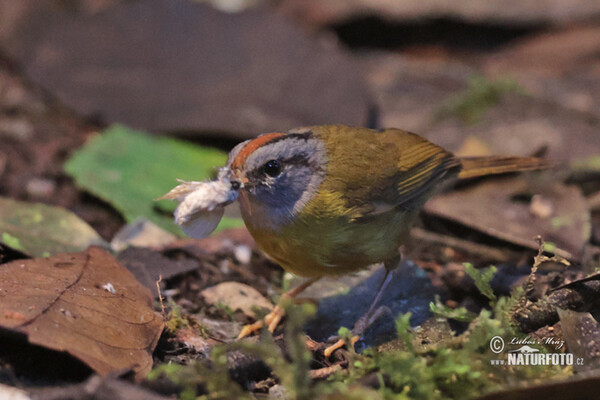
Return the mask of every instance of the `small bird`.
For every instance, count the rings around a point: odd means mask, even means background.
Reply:
[[[442,181],[452,177],[469,178],[493,174],[546,168],[550,164],[544,159],[497,156],[460,158],[416,134],[398,129],[375,130],[338,125],[325,125],[293,129],[287,133],[267,133],[239,144],[230,152],[227,166],[219,173],[223,201],[210,209],[218,217],[206,222],[206,208],[185,216],[184,232],[205,234],[215,228],[222,213],[222,207],[237,199],[246,226],[260,248],[287,271],[310,278],[306,282],[285,294],[281,299],[294,297],[321,277],[347,274],[380,262],[385,265],[386,274],[365,316],[358,321],[353,330],[357,338],[368,325],[375,314],[377,302],[391,279],[390,271],[397,267],[401,260],[400,250],[420,209]],[[244,327],[239,337],[246,336],[266,324],[272,332],[285,314],[279,304],[263,321]],[[326,356],[345,342],[339,341],[326,350]],[[174,189],[177,195],[166,195],[184,202],[181,192]]]

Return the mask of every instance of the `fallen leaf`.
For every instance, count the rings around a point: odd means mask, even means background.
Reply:
[[[22,202],[0,197],[0,242],[16,250],[35,257],[43,257],[61,253],[82,251],[92,245],[107,246],[106,242],[89,225],[74,214],[63,208],[37,203]]]
[[[138,378],[142,379],[152,366],[152,352],[163,329],[163,320],[152,310],[152,296],[141,284],[105,250],[93,247],[82,253],[62,254],[43,259],[20,260],[1,265],[0,271],[0,327],[26,334],[30,343],[61,351],[65,351],[84,362],[101,375],[126,368],[133,368]],[[106,290],[109,283],[113,290]]]
[[[497,102],[483,113],[478,124],[466,126],[462,120],[456,116],[439,120],[423,135],[429,140],[451,151],[457,150],[465,137],[473,135],[486,143],[492,153],[497,155],[528,156],[546,148],[545,156],[554,163],[568,162],[577,158],[583,158],[595,155],[600,144],[600,135],[597,135],[598,118],[591,116],[522,94],[518,90],[504,93]]]
[[[227,306],[233,311],[241,310],[248,317],[257,318],[255,311],[256,308],[270,310],[274,307],[262,294],[252,287],[238,282],[224,282],[201,291],[200,294],[206,303],[218,306]]]
[[[160,395],[148,389],[116,377],[111,376],[104,377],[93,375],[84,382],[68,385],[62,385],[58,387],[30,388],[29,391],[34,399],[56,400],[63,399],[83,399],[106,400],[168,400],[174,398]]]
[[[183,344],[186,348],[191,349],[195,352],[202,355],[204,357],[208,357],[210,353],[210,348],[219,342],[209,339],[204,338],[201,333],[197,329],[193,329],[188,327],[182,327],[177,330],[175,334],[177,340]]]
[[[84,12],[85,7],[57,6],[54,0],[21,0],[17,2],[0,2],[0,49],[22,67],[23,73],[56,96],[61,102],[81,115],[91,116],[110,123],[119,122],[156,132],[209,133],[212,137],[224,135],[248,138],[276,127],[287,130],[296,126],[324,124],[333,121],[354,125],[364,125],[369,115],[369,96],[356,60],[340,48],[336,41],[310,34],[277,13],[270,7],[257,7],[238,13],[221,13],[205,2],[177,0],[113,1],[100,12]],[[113,35],[117,40],[105,40]]]
[[[128,247],[132,246],[139,247],[157,247],[166,245],[176,240],[178,238],[149,221],[141,218],[133,222],[127,224],[115,234],[110,244],[112,250],[118,252],[124,250]]]
[[[540,235],[557,247],[551,250],[561,256],[572,259],[580,257],[584,246],[590,237],[591,219],[589,210],[585,197],[576,186],[567,186],[557,182],[551,183],[547,186],[536,185],[536,190],[551,207],[551,214],[546,218],[541,218],[531,211],[531,205],[528,200],[522,201],[517,200],[522,196],[526,199],[533,194],[531,186],[524,177],[517,177],[491,180],[475,186],[434,197],[424,206],[427,213],[455,221],[500,239],[532,249],[537,249],[536,236]]]
[[[578,372],[597,370],[600,365],[600,325],[596,319],[588,312],[580,312],[572,310],[557,308],[561,324],[561,328],[568,347],[568,351],[573,354],[576,359],[583,360],[583,363],[575,363],[574,368]]]
[[[467,137],[474,137],[485,144],[489,152],[496,155],[527,156],[547,148],[546,158],[557,163],[568,163],[574,160],[596,155],[600,146],[600,137],[597,133],[598,120],[597,113],[600,107],[591,110],[596,116],[565,108],[554,102],[564,93],[557,88],[552,90],[552,102],[519,93],[523,91],[530,93],[530,88],[526,84],[520,89],[506,91],[493,102],[489,103],[490,107],[480,114],[480,123],[466,126],[462,119],[453,114],[441,119],[440,111],[456,98],[470,99],[475,110],[481,106],[477,101],[477,92],[481,95],[486,93],[485,87],[491,90],[487,93],[493,96],[496,83],[490,78],[488,82],[477,77],[481,72],[469,65],[458,62],[441,60],[434,62],[387,55],[378,55],[368,59],[367,76],[378,102],[378,114],[381,126],[394,126],[421,134],[426,138],[452,152],[459,151]],[[592,85],[590,78],[577,83],[580,87],[577,97],[590,95],[586,89],[590,87],[599,86],[597,77]],[[573,69],[573,80],[578,80],[585,69]],[[508,84],[510,80],[505,76],[497,76],[499,80]],[[541,88],[549,87],[549,80],[541,80]],[[480,83],[469,88],[469,80]],[[464,110],[468,114],[474,111],[468,107]]]
[[[597,54],[600,43],[600,26],[592,24],[577,24],[553,30],[546,30],[519,38],[486,57],[482,67],[485,74],[490,77],[511,76],[530,94],[545,101],[556,103],[564,107],[599,116],[600,106],[600,72]]]
[[[169,257],[162,251],[147,248],[137,247],[129,247],[117,256],[118,261],[125,265],[128,269],[142,285],[149,289],[154,296],[158,297],[156,286],[156,282],[161,278],[164,280],[198,269],[201,265],[197,259],[184,257]]]
[[[170,190],[176,182],[176,178],[187,180],[201,180],[210,178],[215,167],[224,165],[228,156],[219,150],[201,147],[173,139],[152,137],[140,132],[131,130],[123,126],[115,125],[95,136],[73,155],[65,165],[65,169],[75,180],[78,186],[101,198],[112,205],[130,222],[144,217],[166,230],[181,235],[181,231],[170,216],[177,204],[166,200],[155,203],[156,198]],[[242,220],[223,218],[219,228],[241,226]],[[163,211],[158,213],[157,208]]]
[[[240,322],[219,320],[209,318],[201,314],[190,315],[190,319],[198,326],[202,327],[206,334],[209,338],[218,342],[227,342],[235,340],[240,332],[243,326]]]

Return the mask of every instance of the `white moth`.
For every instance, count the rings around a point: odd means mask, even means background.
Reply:
[[[238,191],[232,188],[229,169],[223,167],[219,173],[217,180],[208,182],[189,181],[177,180],[182,183],[157,200],[165,199],[178,200],[179,204],[174,213],[174,218],[176,223],[181,226],[183,231],[192,238],[202,238],[206,237],[215,230],[223,215],[225,206],[231,203],[237,199]]]

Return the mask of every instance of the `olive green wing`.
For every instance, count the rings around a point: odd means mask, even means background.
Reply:
[[[362,216],[377,214],[398,207],[413,209],[420,207],[427,199],[439,182],[449,173],[460,170],[460,162],[449,152],[415,134],[397,129],[388,129],[377,131],[364,128],[353,128],[337,125],[320,127],[318,131],[322,136],[328,150],[328,177],[324,183],[326,189],[336,193],[344,193],[347,207],[355,210]]]
[[[399,157],[397,161],[397,172],[394,177],[395,192],[391,193],[385,197],[385,201],[409,209],[421,207],[430,196],[441,181],[450,173],[459,173],[461,166],[460,161],[453,154],[415,134],[394,129],[387,129],[387,135],[399,137]]]

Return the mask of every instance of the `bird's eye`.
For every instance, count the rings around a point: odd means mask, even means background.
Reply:
[[[263,165],[262,169],[265,174],[274,177],[278,176],[281,173],[282,169],[280,162],[276,160],[269,160]]]

